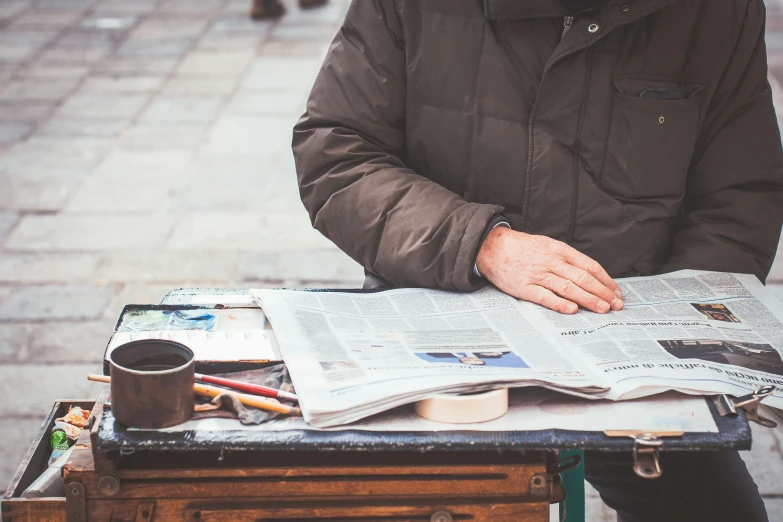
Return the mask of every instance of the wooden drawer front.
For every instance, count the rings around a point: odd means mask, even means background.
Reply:
[[[408,506],[397,506],[385,505],[345,507],[323,507],[257,508],[239,509],[235,507],[222,509],[205,509],[200,511],[200,521],[205,522],[264,521],[290,520],[295,521],[308,521],[322,519],[331,521],[372,522],[430,522],[436,512],[447,512],[456,521],[519,522],[545,522],[549,516],[549,504],[527,504],[475,504]],[[186,520],[197,520],[193,511]]]
[[[119,470],[120,489],[115,498],[245,498],[277,500],[291,498],[336,497],[383,497],[387,496],[445,498],[471,496],[511,496],[523,498],[531,497],[531,480],[546,487],[546,482],[552,478],[546,473],[545,464],[534,465],[494,466],[331,468],[294,468],[165,470]],[[103,499],[99,491],[96,473],[77,473],[72,469],[67,472],[68,481],[77,480],[85,485],[88,499]],[[548,498],[548,493],[538,490],[533,496]]]
[[[26,499],[17,498],[5,499],[2,502],[2,518],[3,522],[62,522],[66,516],[66,499],[64,498],[48,498]]]
[[[404,502],[399,500],[375,501],[324,501],[275,503],[249,502],[245,499],[226,499],[219,501],[204,499],[160,499],[154,500],[116,500],[90,501],[87,506],[88,522],[248,522],[313,521],[322,520],[332,522],[430,522],[434,513],[445,511],[456,521],[491,522],[547,522],[549,518],[549,503],[515,503],[515,499],[505,498],[493,503],[471,498],[442,502]]]

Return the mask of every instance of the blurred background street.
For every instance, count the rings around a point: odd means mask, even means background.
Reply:
[[[251,0],[0,0],[0,388],[3,443],[0,449],[0,490],[8,483],[39,424],[57,398],[94,398],[97,388],[85,380],[86,373],[99,372],[103,350],[124,303],[157,303],[172,288],[187,286],[361,286],[361,268],[313,229],[299,200],[290,149],[291,129],[302,109],[316,72],[349,4],[348,0],[333,0],[324,8],[302,11],[290,0],[287,14],[277,22],[253,22],[248,16]],[[745,456],[770,508],[770,520],[783,520],[783,466],[780,435],[770,430],[755,430],[754,450]],[[771,82],[781,120],[783,116],[783,0],[768,0],[768,44]],[[614,516],[591,492],[589,520],[614,520]],[[783,285],[782,258],[773,269],[769,283]]]

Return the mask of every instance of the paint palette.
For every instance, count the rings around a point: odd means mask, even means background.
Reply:
[[[221,305],[126,305],[119,318],[104,355],[104,365],[106,371],[108,355],[117,347],[132,341],[151,339],[163,339],[175,341],[189,347],[195,354],[197,367],[204,365],[229,364],[257,365],[281,360],[273,332],[262,310],[256,306],[241,308],[225,308]]]
[[[235,332],[264,330],[268,325],[261,308],[233,309],[174,309],[157,307],[153,309],[147,308],[127,308],[120,319],[117,332],[140,332],[159,331],[163,332],[180,331]]]

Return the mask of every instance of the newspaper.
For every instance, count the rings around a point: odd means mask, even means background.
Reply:
[[[318,427],[338,426],[439,393],[466,393],[501,387],[538,386],[586,398],[630,399],[675,390],[691,394],[745,394],[764,384],[776,385],[776,391],[764,401],[775,408],[783,408],[783,306],[754,276],[689,270],[659,276],[618,279],[626,300],[625,310],[601,315],[581,310],[575,315],[561,315],[534,304],[515,299],[489,286],[470,295],[423,289],[401,289],[375,293],[315,292],[288,290],[251,290],[271,323],[300,400],[306,422]]]

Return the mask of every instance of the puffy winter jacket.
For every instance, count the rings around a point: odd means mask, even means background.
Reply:
[[[601,8],[571,15],[555,0],[354,0],[317,78],[304,115],[295,128],[293,143],[301,195],[315,227],[366,268],[367,272],[395,285],[471,290],[483,283],[470,275],[482,235],[494,217],[502,213],[516,230],[558,238],[600,262],[612,276],[645,275],[687,268],[753,273],[764,279],[772,263],[783,219],[783,165],[780,141],[767,73],[764,33],[765,12],[762,0],[607,0]]]

